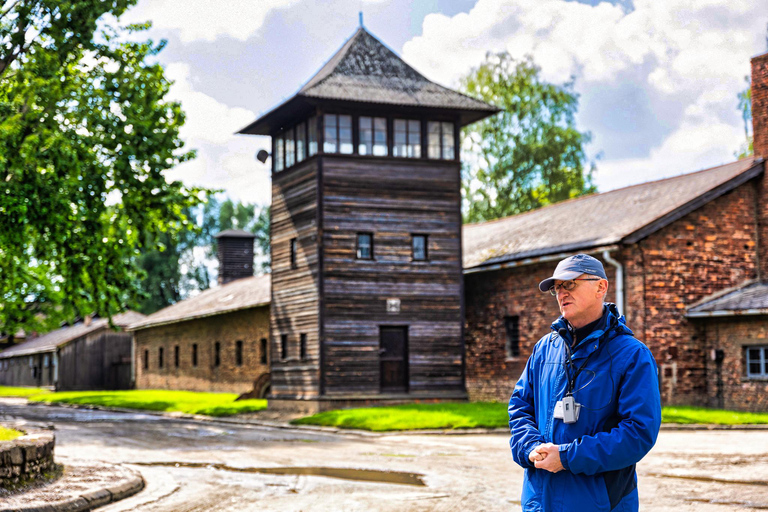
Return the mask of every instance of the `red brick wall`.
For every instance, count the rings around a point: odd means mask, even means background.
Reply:
[[[705,339],[706,358],[705,358],[709,383],[707,391],[707,405],[711,407],[750,411],[759,411],[764,412],[768,410],[768,379],[747,378],[745,354],[745,347],[759,345],[768,346],[768,323],[764,317],[739,317],[728,319],[699,320],[700,327]],[[718,372],[718,366],[711,356],[711,350],[723,349],[724,358]],[[721,383],[718,387],[718,376]]]
[[[507,401],[524,367],[534,345],[539,339],[550,331],[550,325],[560,315],[555,298],[538,290],[538,285],[541,280],[551,276],[558,261],[489,272],[465,274],[466,316],[465,332],[466,354],[466,384],[471,401]],[[504,324],[504,317],[519,315],[520,347],[520,356],[511,360],[506,357],[506,332]],[[610,282],[614,280],[613,268],[604,263]],[[607,300],[614,301],[614,289],[610,285]]]
[[[249,309],[210,317],[135,331],[136,357],[136,388],[141,389],[169,389],[245,393],[252,389],[254,380],[263,374],[269,372],[269,365],[261,363],[261,339],[269,337],[269,306]],[[237,339],[243,341],[243,366],[236,366],[235,347]],[[219,367],[215,366],[214,347],[216,340],[221,343]],[[195,342],[198,346],[198,363],[195,368],[192,364],[192,346]],[[158,368],[159,347],[164,348],[164,368]],[[179,368],[175,367],[174,348],[178,344],[180,357]],[[145,349],[149,354],[149,369],[144,369]]]
[[[706,401],[708,381],[703,340],[693,324],[685,318],[686,307],[716,292],[738,285],[757,276],[755,205],[755,183],[748,183],[704,206],[636,244],[639,257],[632,278],[637,281],[630,301],[644,301],[643,318],[637,323],[643,328],[635,334],[650,347],[662,371],[662,399],[669,404],[702,404]],[[636,296],[643,289],[639,277],[645,280],[643,298]]]
[[[705,404],[710,384],[706,366],[703,336],[685,317],[686,307],[711,294],[755,278],[757,273],[755,206],[756,183],[748,183],[691,213],[638,243],[623,248],[612,256],[623,263],[627,323],[637,337],[651,348],[662,371],[662,392],[665,403]],[[466,311],[467,387],[472,400],[507,400],[536,341],[549,331],[550,324],[559,314],[554,298],[538,292],[537,282],[551,275],[558,261],[554,261],[510,269],[465,275]],[[506,360],[504,320],[505,315],[520,315],[521,356],[515,360]],[[615,301],[614,268],[604,263],[611,285],[607,300]]]

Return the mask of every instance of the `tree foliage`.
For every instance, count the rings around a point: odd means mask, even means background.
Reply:
[[[578,96],[573,90],[573,81],[560,86],[548,83],[541,79],[540,70],[529,57],[523,60],[516,60],[507,53],[487,53],[485,61],[461,80],[462,88],[467,94],[498,106],[503,112],[467,127],[464,133],[465,142],[470,148],[470,159],[476,160],[465,167],[463,172],[464,222],[474,222],[498,218],[523,212],[594,191],[592,180],[593,166],[585,170],[586,155],[583,146],[590,141],[590,133],[577,131],[574,118],[578,105]]]
[[[105,15],[119,16],[137,0],[5,0],[0,11],[0,285],[0,330],[13,333],[19,327],[35,330],[41,318],[53,323],[65,318],[92,313],[107,317],[135,301],[140,273],[138,261],[139,250],[189,228],[191,222],[184,212],[200,203],[201,190],[166,182],[163,172],[195,156],[184,148],[178,132],[185,119],[179,104],[165,99],[170,86],[160,65],[152,62],[165,43],[130,41],[126,34],[148,28],[148,24],[123,28],[104,24]]]

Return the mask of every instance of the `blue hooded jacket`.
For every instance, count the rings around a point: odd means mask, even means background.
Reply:
[[[635,465],[655,445],[661,421],[661,407],[656,363],[649,349],[633,336],[614,304],[606,303],[602,320],[595,329],[572,349],[572,365],[567,367],[564,343],[571,343],[571,334],[563,317],[552,324],[552,331],[537,342],[509,402],[510,445],[514,461],[526,470],[522,493],[523,511],[637,511],[639,506]],[[577,422],[569,424],[553,417],[555,404],[565,396],[570,375],[583,364],[587,357],[587,362],[575,381],[573,396],[582,407]],[[542,443],[558,444],[563,470],[555,474],[535,467],[528,457],[533,448]],[[565,341],[558,332],[565,334]]]

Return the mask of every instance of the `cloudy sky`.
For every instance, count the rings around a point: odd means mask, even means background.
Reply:
[[[744,139],[744,127],[738,107],[737,93],[745,88],[750,57],[767,51],[768,10],[764,0],[373,0],[235,0],[216,2],[210,0],[143,0],[123,17],[121,22],[153,21],[152,39],[168,39],[168,46],[159,56],[174,84],[171,93],[189,115],[182,134],[189,147],[198,149],[198,158],[171,171],[170,177],[191,184],[222,188],[233,198],[265,205],[270,202],[269,171],[253,157],[258,149],[269,146],[268,138],[237,135],[233,133],[294,94],[358,28],[358,12],[363,10],[365,27],[430,80],[455,88],[459,77],[481,62],[486,52],[506,50],[518,58],[530,53],[548,81],[563,83],[573,75],[580,98],[578,126],[594,135],[587,152],[597,161],[596,182],[600,191],[701,169],[731,161]]]

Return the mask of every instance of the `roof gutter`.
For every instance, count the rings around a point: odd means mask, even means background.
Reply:
[[[615,293],[616,303],[620,314],[623,314],[625,310],[624,283],[624,272],[623,265],[618,261],[612,258],[609,250],[603,250],[602,255],[604,260],[615,268],[615,273],[616,289]]]
[[[526,258],[518,260],[511,261],[485,266],[474,267],[462,270],[464,274],[468,274],[520,267],[535,264],[553,261],[558,261],[579,252],[577,249],[570,251],[530,258]],[[618,245],[604,246],[580,251],[586,254],[594,254],[618,249]]]
[[[763,308],[759,309],[731,310],[700,311],[698,312],[689,312],[684,315],[688,318],[707,318],[728,317],[751,316],[768,315],[768,309]]]

